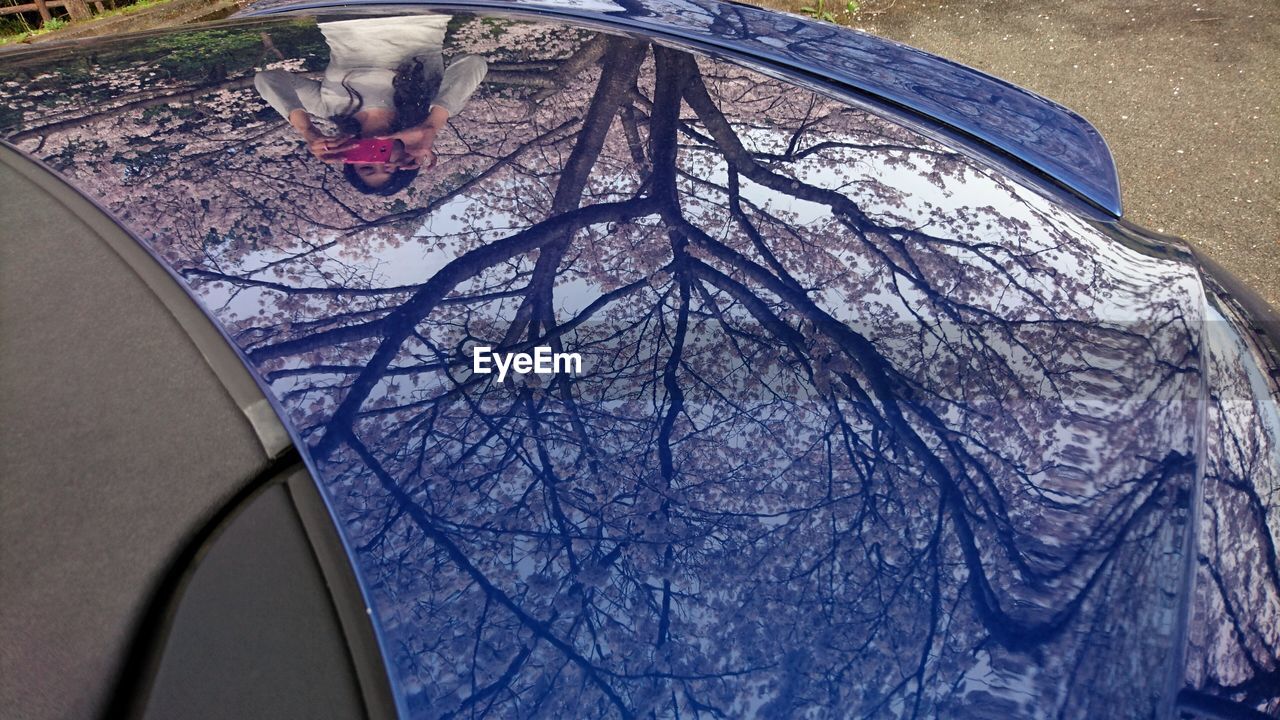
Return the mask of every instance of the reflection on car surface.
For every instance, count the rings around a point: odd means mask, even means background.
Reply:
[[[1265,346],[1183,247],[1104,220],[987,158],[837,90],[675,43],[573,23],[484,12],[385,18],[294,17],[149,37],[142,46],[103,43],[88,70],[74,55],[45,65],[4,119],[7,138],[103,205],[178,275],[265,384],[330,507],[369,608],[397,711],[411,717],[1147,717],[1224,700],[1261,713],[1279,712],[1280,581],[1275,560],[1280,430]],[[475,351],[577,353],[579,372],[474,373]],[[339,156],[353,136],[397,141],[373,182]],[[213,58],[183,50],[217,43]],[[434,108],[448,111],[423,140]]]

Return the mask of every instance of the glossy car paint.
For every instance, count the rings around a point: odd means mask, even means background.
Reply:
[[[1184,248],[1086,215],[957,148],[931,140],[814,85],[636,37],[487,15],[455,15],[446,54],[477,53],[490,59],[487,81],[440,141],[438,170],[400,198],[361,197],[306,152],[251,88],[252,68],[270,62],[295,70],[323,68],[325,44],[304,17],[188,31],[15,59],[0,67],[8,96],[34,57],[41,68],[7,107],[4,135],[104,205],[185,282],[264,382],[322,486],[362,582],[402,714],[424,718],[485,711],[504,716],[724,716],[1065,717],[1169,716],[1176,702],[1221,697],[1274,713],[1279,592],[1274,547],[1280,469],[1273,346]],[[543,344],[584,354],[583,375],[497,381],[469,373],[475,343],[519,351]]]
[[[835,86],[877,103],[877,109],[922,132],[943,135],[954,143],[978,142],[991,162],[1004,153],[1016,161],[1005,169],[1021,175],[1029,168],[1039,172],[1025,179],[1055,182],[1114,216],[1122,214],[1118,175],[1109,150],[1097,129],[1073,111],[1009,83],[905,45],[831,25],[756,7],[710,0],[584,0],[518,0],[514,2],[463,0],[434,4],[437,8],[512,13],[526,7],[533,13],[676,40],[683,45],[785,68],[792,83],[808,77],[829,88]],[[260,0],[243,13],[248,16],[270,15],[274,12],[395,5],[374,0],[350,2],[291,2],[287,0]]]

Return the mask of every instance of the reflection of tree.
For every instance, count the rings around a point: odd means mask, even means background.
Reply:
[[[439,144],[443,158],[428,199],[368,206],[302,170],[307,160],[258,120],[246,94],[222,99],[235,154],[189,140],[211,126],[150,129],[144,144],[179,145],[178,161],[146,169],[129,190],[155,200],[136,221],[218,313],[293,415],[359,555],[401,684],[420,716],[960,716],[1019,715],[1100,716],[1119,706],[1149,713],[1165,689],[1184,528],[1170,517],[1191,494],[1199,354],[1197,334],[1180,312],[1194,297],[1195,279],[1176,266],[1141,256],[965,158],[845,105],[730,65],[627,39],[477,19],[456,29],[457,49],[493,57],[489,81]],[[502,384],[470,375],[466,349],[479,342],[511,351],[543,344],[584,354],[585,374]],[[1120,307],[1133,322],[1102,322]],[[121,175],[102,158],[102,178]]]
[[[1253,395],[1265,383],[1258,358],[1266,355],[1250,351],[1249,341],[1240,338],[1220,319],[1208,324],[1210,336],[1207,368],[1214,385],[1208,403],[1208,463],[1205,471],[1203,510],[1200,517],[1197,579],[1187,678],[1189,689],[1238,702],[1274,714],[1280,711],[1280,565],[1277,561],[1276,537],[1280,530],[1280,416]],[[1234,310],[1220,305],[1229,318]]]

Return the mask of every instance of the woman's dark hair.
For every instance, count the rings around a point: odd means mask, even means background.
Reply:
[[[419,168],[396,170],[386,182],[376,187],[367,184],[359,174],[354,164],[343,163],[343,176],[353,188],[364,194],[387,196],[394,195],[412,183],[419,173]]]
[[[425,121],[429,114],[431,103],[439,89],[440,77],[427,78],[422,59],[414,58],[399,66],[393,79],[393,101],[396,111],[396,118],[391,127],[391,133],[415,126]],[[404,169],[395,171],[387,182],[378,187],[367,185],[352,165],[343,163],[343,176],[355,189],[363,193],[387,196],[393,195],[408,186],[418,175],[420,169]],[[342,85],[349,95],[348,105],[342,112],[329,117],[341,134],[357,136],[362,130],[355,116],[363,107],[363,97],[343,79]]]

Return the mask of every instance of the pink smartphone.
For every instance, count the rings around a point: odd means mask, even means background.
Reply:
[[[344,151],[342,155],[343,163],[388,163],[394,141],[390,140],[370,139],[363,139],[357,141]]]

